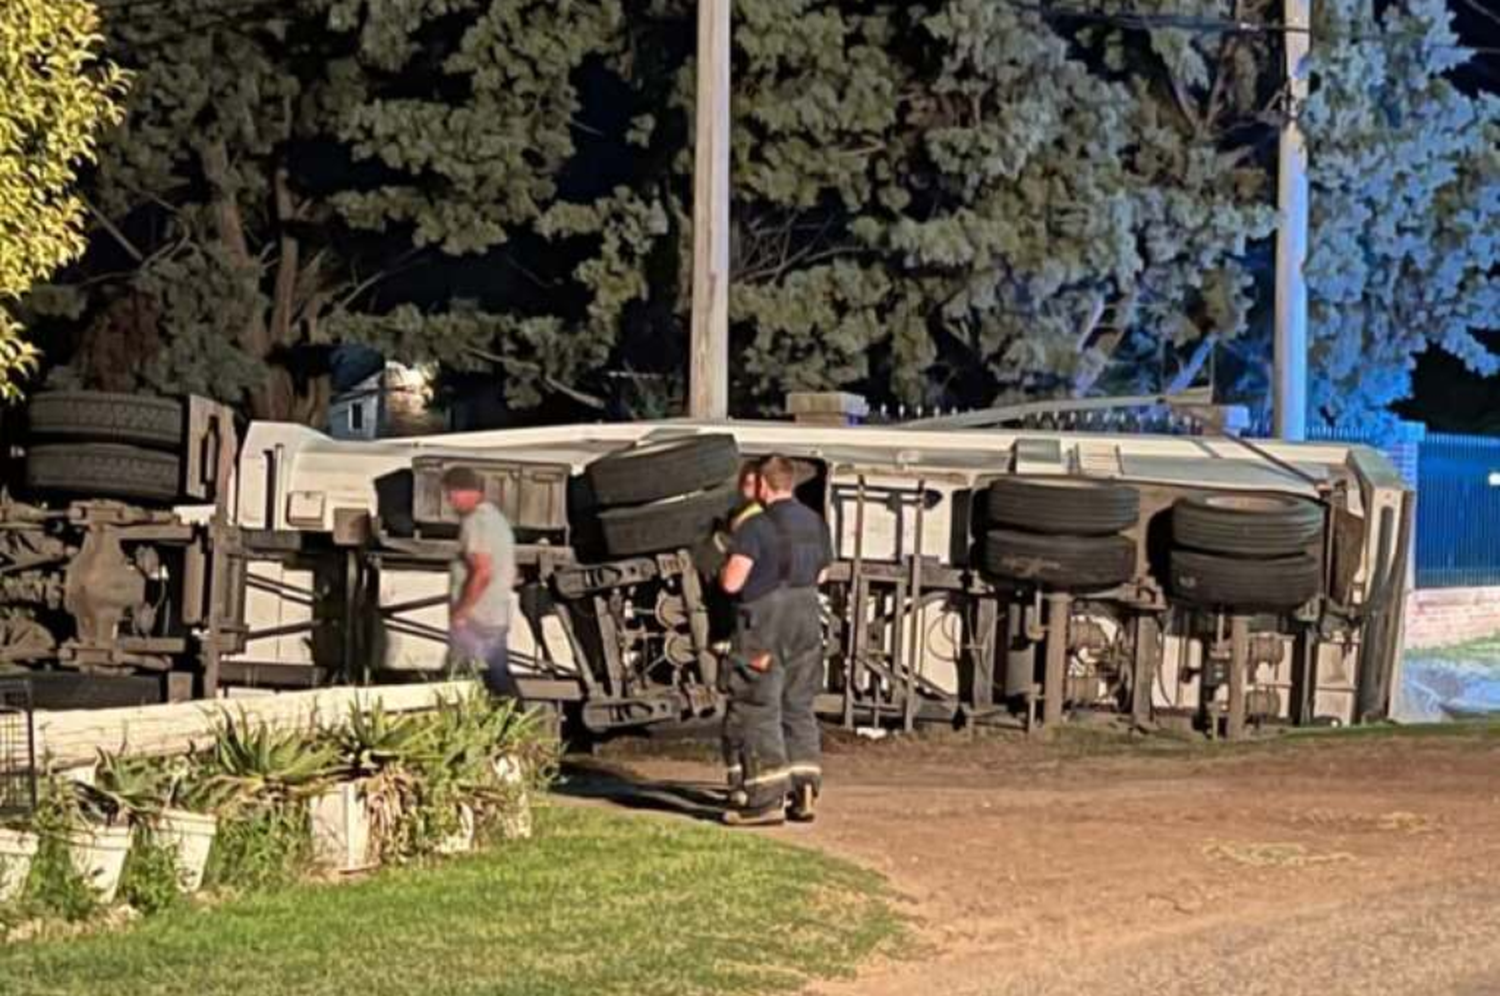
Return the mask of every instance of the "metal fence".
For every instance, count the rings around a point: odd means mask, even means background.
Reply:
[[[1443,588],[1500,585],[1500,438],[1419,432],[1387,447],[1393,460],[1417,489],[1415,556],[1416,585],[1420,588]],[[1356,443],[1368,442],[1357,433],[1314,429],[1309,435],[1320,440]]]
[[[31,688],[28,681],[20,679],[0,679],[0,818],[11,818],[29,814],[35,807],[37,799],[36,767]]]
[[[1500,438],[1430,433],[1420,445],[1418,482],[1416,557],[1416,585],[1423,588],[1464,587],[1500,584]]]

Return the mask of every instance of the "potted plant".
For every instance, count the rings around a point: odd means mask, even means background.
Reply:
[[[324,814],[324,843],[320,846],[325,862],[344,872],[369,867],[383,858],[400,859],[435,849],[423,830],[421,804],[426,788],[422,781],[434,751],[432,728],[418,717],[390,714],[377,702],[367,709],[355,703],[335,738],[345,779],[314,804],[315,838],[318,834],[319,811]]]
[[[88,782],[69,781],[70,791],[59,794],[63,827],[62,834],[73,869],[97,894],[100,902],[107,904],[114,900],[131,846],[131,810],[116,796]]]
[[[179,756],[167,762],[159,810],[152,815],[151,826],[158,839],[173,854],[181,890],[187,893],[196,892],[201,886],[218,829],[217,807],[224,801],[225,790],[210,781],[202,765],[191,758]]]
[[[132,757],[100,751],[93,785],[79,790],[107,801],[113,810],[129,814],[135,827],[166,849],[172,858],[181,892],[195,892],[201,884],[219,821],[213,813],[213,792],[200,770],[189,758],[179,756],[168,759]]]
[[[243,714],[238,720],[226,719],[218,728],[213,743],[205,753],[193,756],[193,774],[184,781],[177,808],[200,812],[211,811],[223,816],[268,816],[292,807],[299,811],[309,802],[315,803],[338,774],[337,754],[332,743],[306,730],[280,730],[264,723],[254,724]]]
[[[465,804],[475,811],[479,822],[497,832],[503,839],[523,839],[531,836],[531,789],[555,759],[555,749],[541,733],[542,717],[512,701],[496,700],[478,690],[442,703],[436,715],[437,739],[442,747],[440,765],[456,781]]]

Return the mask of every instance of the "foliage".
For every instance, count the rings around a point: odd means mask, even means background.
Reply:
[[[10,311],[18,297],[84,252],[83,219],[86,206],[74,190],[81,167],[93,160],[99,128],[116,119],[124,78],[117,70],[101,62],[98,14],[88,0],[7,0],[0,8],[0,398],[14,398],[18,378],[32,371],[38,362],[34,346],[20,338],[23,330]]]
[[[205,874],[205,883],[212,888],[252,892],[280,887],[292,882],[308,867],[311,859],[311,837],[305,803],[284,802],[280,804],[240,808],[232,819],[221,820]]]
[[[1163,106],[1173,67],[1146,50],[1125,69],[1106,56],[1128,42],[1119,31],[1078,38],[1024,6],[969,0],[923,5],[851,5],[813,0],[755,0],[742,5],[736,43],[745,61],[736,81],[734,322],[745,352],[745,390],[768,407],[787,389],[851,387],[904,403],[983,403],[1034,394],[1084,394],[1108,384],[1124,346],[1147,338],[1170,357],[1135,376],[1168,382],[1201,341],[1233,337],[1245,329],[1247,279],[1241,262],[1248,242],[1268,231],[1263,178],[1240,147],[1212,142],[1211,132],[1260,107],[1256,77],[1231,86],[1241,63],[1217,49],[1203,80],[1178,87],[1181,107]]]
[[[119,887],[119,896],[126,903],[144,915],[156,915],[180,905],[183,900],[179,868],[175,853],[161,841],[147,824],[137,824],[134,830],[132,845],[126,860]]]
[[[126,8],[108,23],[110,53],[138,74],[125,124],[110,136],[90,192],[103,213],[89,258],[62,284],[31,295],[30,306],[82,340],[58,383],[213,393],[264,416],[319,421],[328,397],[327,350],[335,342],[365,342],[401,362],[434,362],[519,411],[560,400],[608,415],[669,415],[680,402],[690,295],[694,4],[679,0],[450,0],[381,4],[360,0],[303,0],[221,16],[199,0],[156,0]],[[734,407],[743,413],[777,407],[787,389],[853,388],[885,403],[974,405],[1033,396],[1176,390],[1214,379],[1236,400],[1262,403],[1268,382],[1276,131],[1287,111],[1271,0],[1103,0],[1087,13],[993,0],[743,0],[736,4],[731,238]],[[1318,2],[1312,100],[1300,110],[1312,150],[1313,224],[1310,265],[1316,415],[1344,426],[1367,418],[1407,392],[1412,355],[1435,344],[1483,372],[1497,366],[1472,335],[1496,314],[1496,99],[1462,97],[1442,76],[1460,61],[1441,0]]]
[[[499,308],[486,278],[472,294],[410,296],[423,267],[482,254],[522,272],[508,248],[520,235],[535,239],[559,197],[559,175],[574,153],[573,128],[581,106],[573,76],[585,60],[608,49],[619,32],[619,3],[557,3],[538,0],[446,0],[440,3],[377,4],[356,0],[293,0],[271,11],[252,5],[225,15],[202,0],[162,0],[122,6],[107,24],[110,53],[137,73],[127,120],[110,138],[92,189],[108,223],[101,222],[90,264],[31,303],[83,335],[70,367],[55,372],[56,382],[129,390],[196,391],[243,404],[256,416],[318,422],[328,402],[327,346],[340,341],[365,341],[406,362],[440,360],[458,369],[500,368],[516,405],[534,404],[547,384],[562,384],[606,354],[615,328],[598,314],[620,294],[603,275],[584,274],[600,289],[592,317],[529,313],[513,301]],[[608,239],[619,222],[593,216],[572,219],[571,236]],[[395,300],[380,297],[383,287],[405,279],[409,291]]]
[[[69,784],[50,779],[45,784],[29,829],[38,835],[39,843],[23,897],[23,905],[30,911],[72,922],[87,920],[100,908],[99,895],[74,866],[69,852],[68,839],[81,820],[77,798]]]
[[[220,725],[210,749],[201,759],[205,772],[205,792],[220,801],[214,810],[233,813],[246,808],[274,807],[300,801],[324,788],[338,772],[337,745],[300,729],[280,730],[266,723],[253,723],[243,713],[237,720],[228,716]]]
[[[1473,335],[1496,325],[1500,303],[1500,96],[1464,96],[1442,75],[1468,60],[1451,28],[1452,17],[1443,0],[1405,0],[1378,7],[1370,0],[1324,0],[1315,6],[1314,31],[1343,38],[1338,45],[1313,46],[1313,91],[1304,116],[1309,139],[1312,231],[1308,269],[1312,336],[1311,414],[1338,428],[1381,428],[1390,420],[1388,406],[1409,396],[1415,356],[1431,346],[1444,350],[1485,376],[1500,372],[1500,359]]]
[[[184,910],[148,920],[128,932],[0,949],[0,976],[12,983],[7,995],[96,993],[101,979],[113,980],[124,992],[224,995],[354,990],[366,996],[403,996],[415,992],[520,996],[586,992],[609,996],[643,993],[770,993],[795,991],[811,979],[844,975],[898,933],[899,925],[877,876],[810,850],[679,821],[650,820],[567,807],[546,811],[534,842],[426,869],[393,869],[337,889],[302,885],[235,899],[208,911]]]
[[[498,701],[477,690],[442,702],[432,712],[402,716],[387,714],[377,702],[371,709],[355,706],[337,736],[340,756],[350,775],[360,781],[362,795],[370,809],[374,844],[386,861],[400,861],[431,854],[461,829],[466,818],[473,819],[482,834],[506,822],[525,801],[521,796],[547,778],[551,748],[540,733],[538,718],[512,701]],[[497,764],[504,760],[515,762],[531,776],[516,784],[504,782]]]

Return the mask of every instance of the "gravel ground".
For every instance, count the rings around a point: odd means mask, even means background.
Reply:
[[[1321,738],[1230,749],[1149,744],[1131,750],[1085,737],[1049,746],[1014,740],[833,743],[828,760],[828,790],[818,824],[763,832],[852,859],[887,875],[915,926],[908,944],[867,966],[856,980],[814,987],[821,996],[1041,996],[1045,994],[1307,996],[1482,996],[1500,993],[1500,735]],[[576,780],[575,790],[629,804],[711,815],[717,775],[707,757],[677,745],[667,751],[616,751],[604,761],[613,774]]]

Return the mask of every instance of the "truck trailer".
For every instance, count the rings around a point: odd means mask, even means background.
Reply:
[[[439,487],[445,469],[470,466],[517,531],[521,579],[511,655],[527,700],[558,704],[576,728],[594,734],[721,715],[730,611],[715,587],[707,537],[729,516],[742,463],[776,452],[795,461],[800,499],[827,517],[837,558],[824,588],[827,667],[819,714],[845,727],[1010,726],[1036,730],[1093,717],[1149,730],[1169,724],[1229,738],[1283,725],[1356,724],[1386,718],[1397,676],[1415,496],[1385,456],[1363,445],[1295,444],[1216,436],[922,425],[815,425],[768,421],[665,421],[496,430],[366,442],[336,440],[302,425],[240,421],[212,401],[59,391],[40,395],[6,431],[6,490],[0,498],[0,668],[31,675],[43,703],[82,705],[189,698],[346,683],[430,680],[447,672],[447,571],[456,549],[457,522]]]

